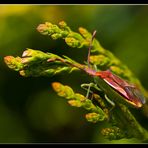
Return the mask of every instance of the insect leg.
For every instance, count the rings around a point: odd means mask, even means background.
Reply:
[[[113,108],[115,107],[115,103],[108,98],[106,94],[105,93],[105,98],[107,102],[111,104]]]
[[[91,87],[95,88],[96,90],[100,91],[102,90],[98,88],[96,84],[92,83],[87,84],[86,82],[85,84],[81,84],[81,87],[87,91],[86,98],[88,98],[90,93],[93,94],[93,91],[91,91]]]
[[[104,96],[107,102],[111,104],[113,106],[109,109],[108,109],[108,119],[109,121],[112,117],[112,115],[110,114],[109,113],[112,113],[110,112],[114,109],[115,105],[115,103],[108,98],[106,94],[104,95],[106,96]]]
[[[96,85],[98,84],[90,83],[83,83],[85,84],[81,84],[81,88],[82,88],[86,90],[88,90],[88,87],[92,87],[99,91],[101,91],[101,89]],[[89,91],[92,93],[93,93],[91,90]],[[87,88],[86,89],[86,87],[87,87]]]
[[[81,88],[82,88],[87,91],[86,98],[88,98],[90,92],[91,93],[93,94],[94,93],[90,90],[91,86],[91,83],[87,84],[85,83],[86,84],[81,84]]]

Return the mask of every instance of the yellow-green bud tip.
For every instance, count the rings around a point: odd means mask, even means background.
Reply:
[[[67,26],[67,25],[65,21],[60,21],[59,24],[59,26],[63,28]]]
[[[66,36],[65,41],[69,46],[74,47],[79,47],[81,45],[79,40],[76,39],[72,37],[67,37]]]
[[[51,84],[53,89],[57,92],[60,92],[61,90],[62,84],[58,82],[54,82]]]
[[[81,107],[82,104],[81,103],[79,100],[69,100],[68,102],[71,106],[80,107]]]
[[[20,75],[22,76],[26,76],[26,74],[24,70],[20,70],[22,71],[19,71]]]
[[[37,31],[42,32],[46,29],[48,29],[45,27],[48,27],[44,24],[40,24],[37,28]]]
[[[47,22],[44,24],[37,25],[39,26],[36,28],[38,32],[42,33],[43,35],[47,35],[48,34],[48,30],[49,28],[52,24]]]
[[[33,50],[28,48],[28,49],[23,52],[22,57],[32,56],[32,54],[34,51]]]
[[[83,34],[87,33],[86,29],[82,27],[79,27],[79,31],[82,35]]]
[[[90,122],[96,123],[99,119],[99,114],[98,114],[94,112],[95,113],[89,113],[85,115],[85,118]]]
[[[7,56],[5,58],[4,56],[4,61],[8,66],[14,58],[13,56]]]

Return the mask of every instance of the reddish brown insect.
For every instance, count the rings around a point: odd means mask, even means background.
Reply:
[[[96,72],[96,76],[98,76],[102,79],[111,87],[117,92],[125,98],[125,101],[129,103],[135,107],[142,107],[142,106],[145,102],[145,98],[140,91],[135,85],[131,84],[130,84],[126,81],[122,79],[116,75],[107,70],[107,71]]]
[[[103,71],[98,71],[100,72],[91,69],[90,66],[90,51],[92,46],[91,45],[93,40],[96,33],[96,31],[95,30],[92,36],[92,40],[91,40],[89,49],[88,54],[88,61],[87,59],[88,64],[88,68],[83,69],[86,70],[84,71],[91,75],[95,78],[96,82],[103,91],[104,89],[105,94],[109,97],[114,99],[120,102],[125,103],[131,106],[138,108],[142,107],[142,105],[146,102],[145,99],[145,98],[138,88],[135,85],[131,84],[130,84],[126,81],[114,74],[110,71],[109,70]]]

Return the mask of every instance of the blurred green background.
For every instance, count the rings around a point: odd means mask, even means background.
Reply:
[[[102,123],[93,124],[87,122],[84,116],[86,112],[85,110],[69,106],[66,100],[57,96],[51,87],[51,82],[58,81],[64,84],[69,85],[77,92],[85,94],[85,91],[80,88],[80,84],[83,83],[89,82],[89,77],[84,74],[79,72],[75,72],[71,74],[63,74],[52,77],[24,78],[16,72],[9,69],[5,64],[3,60],[4,56],[10,55],[17,56],[21,56],[22,52],[27,48],[31,48],[44,51],[45,52],[51,52],[60,55],[66,55],[82,63],[87,59],[87,49],[83,49],[81,50],[68,47],[63,40],[58,40],[54,41],[50,38],[42,35],[36,31],[36,27],[41,23],[48,21],[56,24],[63,19],[74,31],[78,31],[78,27],[82,26],[92,32],[96,29],[97,33],[96,37],[100,42],[103,47],[111,51],[123,62],[130,68],[141,81],[144,87],[148,90],[148,56],[147,52],[148,34],[148,5],[0,5],[0,143],[40,143],[44,142],[53,143],[81,143],[138,143],[139,141],[135,139],[112,141],[105,140],[100,134],[100,128],[102,127]],[[143,119],[135,111],[135,115],[138,120],[144,127],[148,129],[147,119]]]

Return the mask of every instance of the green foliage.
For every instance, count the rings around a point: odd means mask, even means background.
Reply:
[[[136,138],[141,139],[141,141],[148,139],[148,133],[137,121],[130,111],[125,105],[121,104],[116,104],[116,107],[112,110],[110,106],[105,100],[105,96],[101,96],[93,92],[92,96],[96,101],[96,102],[78,93],[75,93],[71,87],[66,85],[66,86],[58,82],[51,83],[58,95],[67,99],[69,104],[76,107],[82,107],[90,112],[85,116],[88,121],[95,123],[99,121],[106,121],[112,126],[107,128],[103,128],[101,133],[106,137],[111,140],[126,138]],[[77,62],[66,56],[62,57],[52,53],[45,53],[38,50],[28,49],[23,52],[22,57],[6,56],[4,59],[9,68],[19,72],[21,76],[30,77],[45,76],[49,76],[61,73],[65,71],[67,72],[71,72],[75,70],[83,70],[88,67],[86,64],[80,64]],[[140,82],[127,66],[125,65],[109,51],[102,47],[97,39],[94,39],[93,41],[90,61],[92,65],[96,65],[98,70],[109,69],[114,73],[138,86],[146,98],[148,98],[148,94]],[[84,47],[88,48],[91,40],[92,36],[85,28],[79,27],[79,33],[72,31],[68,25],[64,21],[60,21],[58,26],[49,22],[44,23],[46,24],[41,24],[36,28],[42,35],[46,35],[50,36],[54,40],[62,38],[68,46],[75,48],[80,48]],[[101,88],[97,88],[98,91]]]

